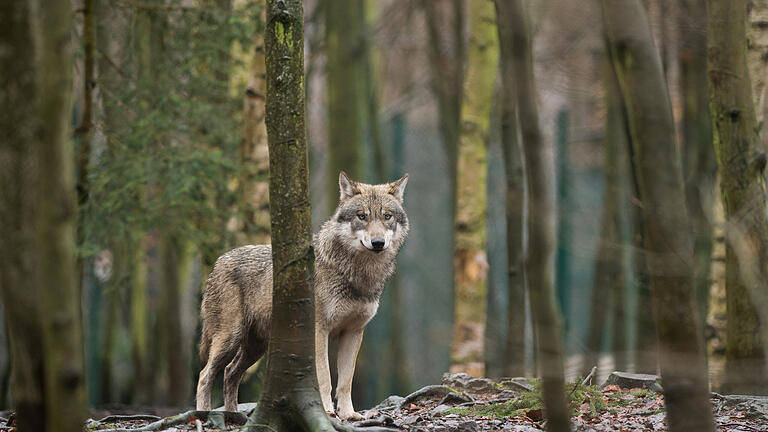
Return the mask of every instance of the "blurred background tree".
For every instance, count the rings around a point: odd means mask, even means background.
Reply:
[[[487,375],[541,375],[542,330],[530,308],[532,290],[542,288],[530,275],[531,210],[521,143],[522,123],[512,56],[515,38],[499,21],[490,0],[353,1],[305,0],[305,85],[313,226],[315,231],[336,205],[338,169],[364,182],[383,182],[410,173],[406,203],[412,232],[398,259],[397,273],[384,291],[379,312],[366,330],[353,390],[356,407],[368,407],[391,394],[404,394],[437,381],[447,371]],[[116,404],[190,405],[198,372],[199,302],[207,274],[219,255],[240,244],[270,241],[267,153],[265,119],[264,3],[256,0],[74,0],[71,5],[74,55],[73,96],[69,117],[78,208],[75,238],[82,304],[88,397],[93,406]],[[534,84],[542,153],[554,163],[545,174],[555,193],[555,309],[563,317],[563,367],[568,381],[598,365],[598,380],[615,368],[658,374],[658,349],[650,289],[656,264],[646,250],[645,204],[627,122],[626,97],[610,65],[599,3],[552,0],[522,2],[530,17]],[[734,205],[714,189],[758,178],[762,168],[718,170],[715,148],[726,149],[728,142],[714,140],[706,79],[706,39],[709,29],[704,0],[640,2],[648,18],[664,86],[668,89],[675,151],[680,154],[683,189],[678,205],[691,216],[692,282],[698,317],[696,335],[706,339],[711,389],[727,390],[738,355],[734,334],[749,334],[755,356],[765,349],[763,290],[753,283],[739,295],[733,280],[761,273],[760,266],[739,260],[740,270],[734,273],[734,250],[726,251],[726,241],[733,233]],[[764,146],[766,51],[765,0],[732,5],[746,18],[744,29],[731,29],[736,45],[746,40],[746,64],[758,136],[749,139],[756,164]],[[0,406],[10,407],[11,355],[15,322],[10,300],[5,299],[0,344]],[[257,400],[262,376],[254,366],[241,389],[241,401]],[[764,206],[764,190],[744,201],[757,215]],[[768,392],[756,379],[753,392]],[[7,266],[17,258],[6,248]]]

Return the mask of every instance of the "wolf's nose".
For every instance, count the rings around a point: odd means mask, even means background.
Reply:
[[[374,250],[383,250],[385,243],[385,242],[384,238],[378,237],[377,238],[373,238],[371,242]]]

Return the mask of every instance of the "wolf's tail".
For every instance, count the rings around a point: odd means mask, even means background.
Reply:
[[[200,366],[202,368],[206,366],[208,359],[211,341],[211,339],[208,335],[205,328],[205,324],[203,324],[202,334],[199,352]]]

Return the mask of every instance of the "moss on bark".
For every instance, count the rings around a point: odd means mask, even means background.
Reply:
[[[300,0],[268,0],[265,37],[267,78],[266,121],[269,149],[270,179],[270,213],[272,225],[273,297],[271,330],[267,360],[267,376],[258,406],[245,428],[249,431],[267,430],[278,431],[331,431],[333,427],[323,409],[318,389],[314,356],[314,321],[313,253],[310,211],[308,159],[305,134],[305,104],[303,56],[303,8]]]
[[[765,270],[768,265],[768,221],[766,217],[766,205],[764,172],[766,155],[760,144],[759,132],[752,97],[744,39],[747,5],[745,0],[707,0],[710,17],[708,28],[708,74],[710,90],[710,104],[715,135],[714,144],[720,172],[721,195],[726,215],[726,281],[727,315],[726,374],[723,386],[728,392],[755,393],[764,392],[768,384],[764,346],[768,337],[758,315],[763,311],[763,323],[768,319],[768,287]]]

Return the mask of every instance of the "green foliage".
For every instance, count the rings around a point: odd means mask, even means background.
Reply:
[[[101,137],[97,142],[89,172],[91,188],[88,204],[80,210],[86,239],[80,246],[81,254],[89,256],[148,232],[173,230],[180,237],[193,243],[203,255],[218,255],[229,245],[225,227],[235,204],[234,185],[236,178],[243,88],[230,88],[232,69],[243,68],[250,59],[233,56],[233,46],[239,47],[241,52],[249,53],[257,27],[259,8],[251,1],[231,9],[226,1],[206,2],[195,8],[166,8],[132,7],[119,4],[128,19],[130,31],[120,47],[105,55],[118,55],[99,64],[109,64],[114,70],[100,72],[98,86],[104,110],[98,110],[96,121]],[[120,43],[118,38],[111,38],[110,43]]]
[[[505,402],[467,407],[457,407],[450,409],[445,413],[481,417],[512,417],[525,416],[526,411],[544,409],[540,380],[531,380],[535,390],[528,392],[523,392],[516,398]],[[601,392],[594,386],[581,385],[578,381],[566,384],[566,392],[571,410],[573,416],[580,406],[588,401],[590,412],[595,414],[603,412],[608,408]]]

